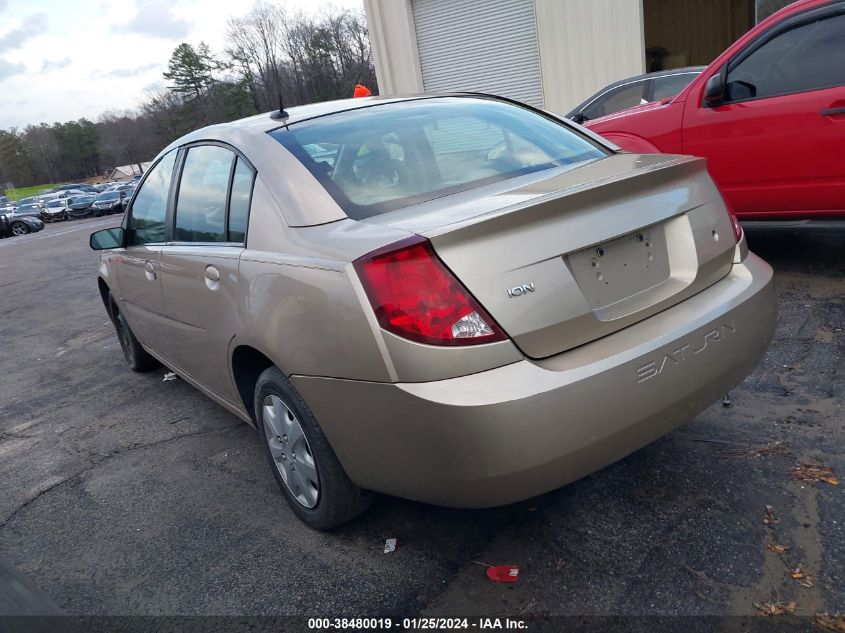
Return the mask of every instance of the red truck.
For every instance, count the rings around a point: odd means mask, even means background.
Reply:
[[[733,44],[677,96],[591,121],[586,126],[624,149],[640,153],[684,153],[708,158],[709,171],[737,216],[744,219],[788,219],[845,218],[845,0],[800,0],[767,18]]]

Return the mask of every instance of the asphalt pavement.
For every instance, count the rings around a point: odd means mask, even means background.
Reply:
[[[254,431],[182,381],[162,382],[164,369],[141,375],[128,370],[96,289],[97,255],[86,246],[90,231],[118,223],[112,217],[53,224],[36,235],[0,240],[0,531],[0,559],[12,564],[69,614],[268,614],[392,616],[451,614],[476,615],[740,615],[757,613],[756,603],[795,601],[795,614],[845,613],[845,486],[795,480],[790,470],[804,462],[832,467],[836,478],[844,475],[845,222],[747,227],[751,247],[776,268],[779,320],[775,340],[756,372],[731,393],[731,406],[716,404],[663,439],[600,472],[542,497],[499,509],[461,512],[382,496],[366,516],[329,534],[312,531],[294,519],[277,488]],[[509,585],[492,584],[485,576],[484,564],[518,564],[519,582]],[[397,551],[383,554],[386,538],[398,538]],[[768,546],[787,546],[779,555]]]

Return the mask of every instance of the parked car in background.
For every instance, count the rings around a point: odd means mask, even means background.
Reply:
[[[68,219],[68,213],[69,205],[68,198],[57,198],[57,199],[47,202],[41,212],[41,218],[46,222],[51,222]]]
[[[124,212],[131,200],[132,196],[137,188],[133,188],[123,192],[124,196],[121,202],[121,206]]]
[[[0,238],[24,235],[33,232],[41,231],[44,227],[44,223],[38,218],[26,216],[22,217],[17,217],[7,214],[0,214]]]
[[[768,17],[733,44],[673,100],[645,105],[589,122],[588,127],[623,148],[633,152],[685,153],[707,158],[710,173],[738,217],[748,219],[774,219],[845,218],[845,66],[839,61],[845,59],[845,1],[801,0]]]
[[[622,80],[609,85],[596,93],[564,116],[578,123],[598,118],[629,108],[674,97],[707,67],[695,66],[650,73]]]
[[[67,191],[90,192],[96,191],[95,187],[91,185],[84,183],[73,183],[71,184],[66,184],[57,186],[53,188],[53,192]]]
[[[68,209],[67,211],[68,219],[75,219],[87,217],[93,214],[92,205],[96,199],[96,195],[81,195],[68,200]]]
[[[44,205],[37,203],[31,203],[12,207],[7,213],[16,217],[35,217],[41,219]]]
[[[71,198],[75,196],[86,194],[88,192],[76,189],[68,189],[37,195],[37,199],[45,204],[52,201],[63,199]]]
[[[112,191],[107,191],[97,195],[91,206],[91,210],[95,216],[99,216],[108,214],[121,212],[123,210],[122,201],[125,196],[124,192]]]
[[[142,180],[121,226],[92,234],[91,247],[102,250],[97,284],[130,368],[140,372],[162,362],[258,430],[272,471],[293,512],[313,528],[330,529],[367,509],[372,490],[451,507],[485,507],[511,503],[560,487],[644,446],[711,404],[749,374],[766,350],[776,324],[772,268],[748,251],[741,227],[730,215],[701,158],[621,153],[574,123],[512,101],[467,95],[362,98],[290,108],[282,120],[267,115],[201,129],[167,146]]]

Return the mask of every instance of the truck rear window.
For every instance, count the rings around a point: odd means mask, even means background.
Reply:
[[[563,124],[527,108],[491,99],[459,97],[442,97],[390,103],[315,118],[273,130],[269,133],[295,155],[333,197],[350,218],[363,219],[469,189],[530,173],[602,158],[608,154],[606,150]]]

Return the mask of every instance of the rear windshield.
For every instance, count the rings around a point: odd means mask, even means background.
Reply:
[[[601,158],[609,153],[563,124],[526,108],[490,99],[450,97],[392,103],[324,116],[275,130],[269,133],[295,155],[333,197],[350,218],[362,219],[469,189],[526,174]]]

